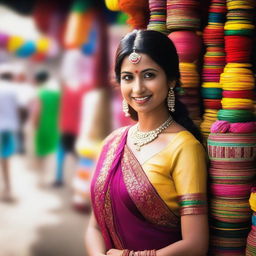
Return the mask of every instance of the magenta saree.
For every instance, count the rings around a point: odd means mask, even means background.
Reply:
[[[128,128],[122,128],[115,132],[107,139],[100,156],[92,183],[91,190],[93,210],[104,239],[107,251],[110,248],[136,250],[142,250],[159,249],[164,247],[181,239],[180,228],[180,218],[173,213],[159,196],[147,177],[138,161],[126,145],[126,140]]]

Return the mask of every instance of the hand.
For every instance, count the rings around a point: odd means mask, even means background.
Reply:
[[[123,252],[123,250],[111,249],[109,251],[108,250],[106,254],[108,255],[115,256],[122,256]]]

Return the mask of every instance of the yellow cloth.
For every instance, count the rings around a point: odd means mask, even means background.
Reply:
[[[187,131],[181,131],[171,140],[165,148],[149,159],[145,162],[144,162],[142,166],[151,183],[154,187],[162,199],[175,214],[180,215],[179,211],[180,211],[178,196],[185,196],[196,193],[206,195],[206,182],[207,176],[206,159],[206,154],[202,145],[196,140],[192,134]]]

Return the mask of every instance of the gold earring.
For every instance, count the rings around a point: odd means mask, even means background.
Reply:
[[[174,112],[175,110],[175,96],[174,92],[173,87],[170,87],[168,93],[167,99],[167,103],[169,111]]]
[[[129,110],[129,106],[126,100],[124,99],[123,98],[122,104],[123,112],[124,112],[126,117],[129,117],[130,115]]]

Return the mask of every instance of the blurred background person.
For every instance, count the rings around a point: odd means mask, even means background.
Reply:
[[[19,145],[18,152],[21,153],[25,153],[26,151],[26,141],[25,134],[26,132],[24,127],[28,118],[30,105],[35,97],[36,96],[36,92],[35,88],[29,80],[28,73],[26,69],[25,64],[20,63],[16,63],[15,65],[14,63],[14,82],[16,83],[18,91],[19,114],[21,123],[20,128],[18,133],[19,141]]]
[[[72,154],[76,159],[75,146],[76,138],[77,138],[80,121],[81,100],[83,95],[84,90],[83,85],[76,81],[70,82],[72,81],[66,81],[68,82],[63,82],[62,86],[62,90],[61,97],[59,126],[60,132],[60,140],[57,153],[57,167],[56,171],[55,176],[54,186],[62,186],[64,177],[65,161],[67,154]]]
[[[67,156],[71,156],[76,163],[77,161],[77,154],[75,148],[75,146],[79,132],[82,116],[82,101],[84,96],[91,88],[91,74],[92,64],[91,58],[82,54],[82,52],[76,49],[77,50],[69,50],[64,53],[62,60],[60,69],[61,83],[61,92],[60,115],[59,121],[60,137],[60,141],[57,154],[57,166],[55,174],[54,186],[57,187],[63,185],[65,177],[65,170],[67,163]]]
[[[13,75],[11,66],[6,64],[1,66],[2,71],[0,71],[0,161],[3,177],[3,191],[1,196],[3,200],[9,201],[13,199],[11,186],[10,175],[10,157],[16,152],[17,148],[17,135],[19,128],[20,123],[19,116],[19,112],[18,97],[17,88],[13,81]]]
[[[35,80],[35,84],[39,89],[37,97],[33,104],[33,109],[30,117],[35,129],[35,135],[34,139],[35,147],[35,153],[38,158],[39,162],[40,175],[39,179],[39,185],[47,185],[45,180],[46,176],[47,166],[49,160],[48,156],[56,151],[59,139],[59,133],[58,124],[59,116],[60,94],[59,87],[56,81],[51,80],[47,71],[42,70],[37,72],[34,79]]]

